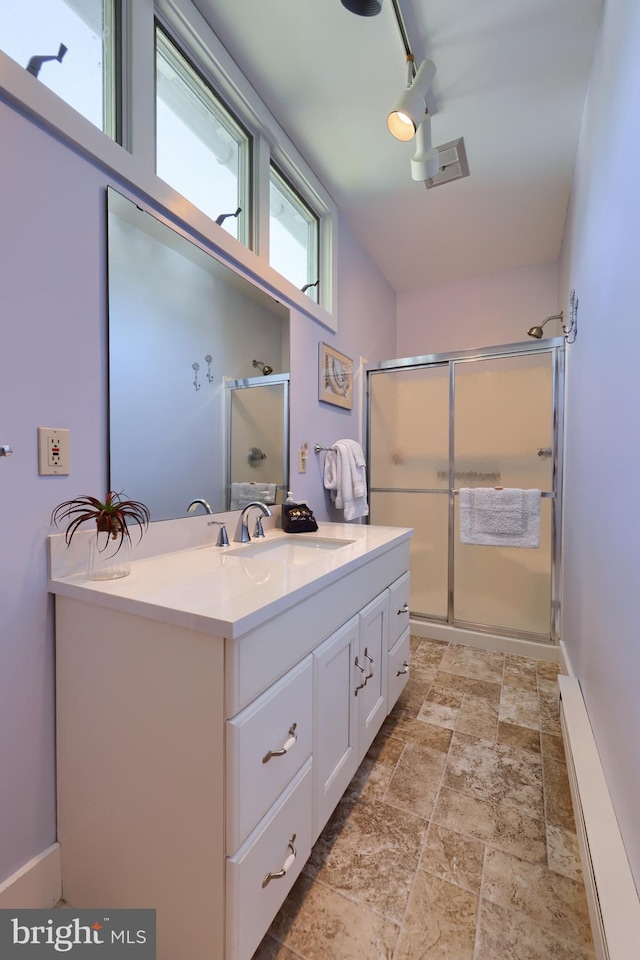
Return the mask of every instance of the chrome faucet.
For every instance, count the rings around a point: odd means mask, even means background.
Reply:
[[[188,506],[187,510],[189,513],[193,513],[199,504],[203,506],[207,514],[213,514],[214,512],[212,508],[208,502],[205,499],[199,498],[192,501]]]
[[[219,528],[216,544],[217,547],[222,547],[229,546],[229,542],[225,522],[213,520],[207,523],[208,526],[218,526]]]
[[[251,538],[248,527],[248,514],[252,508],[257,508],[261,510],[263,516],[272,516],[271,512],[265,504],[259,501],[254,501],[247,504],[242,510],[238,522],[234,537],[234,542],[245,543],[250,542]],[[264,533],[262,527],[261,517],[259,517],[256,526],[255,536],[259,538],[264,537]]]

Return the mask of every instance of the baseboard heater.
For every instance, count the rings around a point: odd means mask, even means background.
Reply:
[[[559,680],[561,722],[573,805],[596,955],[597,960],[637,960],[640,955],[640,902],[618,825],[579,683],[576,678],[560,675]]]

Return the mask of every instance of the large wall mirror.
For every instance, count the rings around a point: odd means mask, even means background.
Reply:
[[[206,501],[215,513],[230,509],[241,492],[271,494],[278,500],[288,485],[288,412],[289,312],[287,308],[172,227],[113,190],[108,190],[109,432],[110,488],[148,504],[153,521],[186,517],[188,505],[197,498]]]

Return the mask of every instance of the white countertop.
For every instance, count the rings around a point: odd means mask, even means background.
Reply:
[[[354,541],[338,549],[314,551],[312,560],[299,565],[281,562],[268,556],[243,556],[245,546],[232,542],[228,548],[217,548],[211,542],[132,560],[130,575],[120,579],[105,581],[88,580],[84,574],[56,576],[61,564],[55,558],[62,556],[61,536],[50,537],[53,575],[48,582],[52,593],[224,637],[236,638],[385,552],[389,548],[408,541],[413,531],[407,528],[333,523],[321,523],[316,534],[303,534],[304,540],[312,538]],[[297,540],[298,535],[285,534],[278,529],[267,531],[264,540],[252,540],[246,547],[252,553],[256,545]]]

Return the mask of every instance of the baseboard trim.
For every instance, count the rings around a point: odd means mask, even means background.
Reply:
[[[595,950],[596,960],[637,960],[640,941],[640,900],[631,871],[578,679],[560,675],[559,680],[562,730],[570,785]]]
[[[463,629],[446,624],[442,624],[414,619],[410,620],[410,631],[412,635],[422,637],[470,646],[495,652],[503,653],[556,663],[558,662],[558,647],[554,644],[521,639]]]
[[[574,677],[575,675],[569,656],[566,645],[563,641],[560,641],[559,648],[559,659],[560,673],[566,676]]]
[[[0,884],[0,909],[40,908],[44,909],[52,907],[61,899],[62,891],[60,844],[56,842],[40,854],[30,860],[12,875]]]

